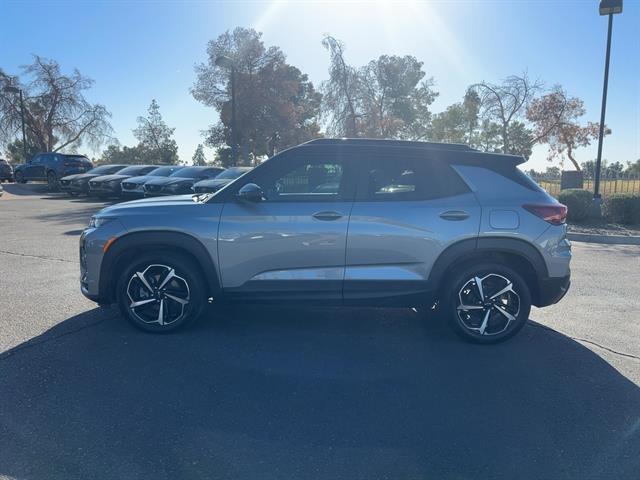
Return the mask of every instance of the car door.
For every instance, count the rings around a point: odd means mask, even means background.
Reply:
[[[254,299],[327,300],[341,301],[347,229],[355,188],[352,179],[351,166],[336,154],[316,155],[295,152],[274,158],[243,177],[244,181],[236,182],[226,194],[219,230],[218,245],[220,275],[225,294],[231,297],[251,295]],[[254,202],[235,199],[234,193],[248,183],[257,183],[264,191],[263,201]]]
[[[44,155],[39,154],[33,157],[26,165],[24,171],[24,175],[25,179],[32,180],[41,180],[44,176],[44,167],[43,163],[44,159]]]
[[[414,305],[433,289],[428,280],[432,265],[446,247],[459,240],[477,237],[480,222],[481,208],[463,180],[446,163],[424,158],[398,155],[387,157],[383,156],[365,159],[358,163],[364,167],[359,171],[358,193],[352,209],[347,243],[344,294],[345,303],[373,302],[376,298],[382,303],[395,303],[401,305]]]

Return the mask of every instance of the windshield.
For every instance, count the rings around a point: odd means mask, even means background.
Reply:
[[[242,168],[229,168],[221,173],[214,178],[217,179],[233,179],[237,178],[248,171],[250,169]]]
[[[174,173],[170,175],[170,177],[193,178],[197,178],[201,176],[203,171],[203,167],[185,167]]]
[[[118,174],[125,175],[136,175],[143,174],[143,172],[148,171],[150,167],[148,166],[131,166],[123,169],[117,172]]]
[[[185,168],[181,166],[164,166],[166,167],[161,167],[155,170],[148,175],[151,176],[159,176],[164,177],[169,176],[178,170]]]
[[[111,174],[115,173],[124,168],[122,165],[101,165],[90,170],[86,173],[96,174],[100,174],[103,175],[107,174]]]

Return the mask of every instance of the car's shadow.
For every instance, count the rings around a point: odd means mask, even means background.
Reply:
[[[213,310],[207,319],[178,334],[150,335],[132,329],[109,310],[93,310],[63,322],[49,332],[0,356],[0,475],[18,478],[212,478],[371,479],[384,478],[491,479],[638,478],[640,467],[640,390],[593,352],[565,336],[531,324],[509,343],[487,347],[462,343],[441,324],[405,310],[265,308],[241,307]]]

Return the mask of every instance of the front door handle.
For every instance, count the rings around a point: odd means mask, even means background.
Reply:
[[[343,217],[341,213],[333,211],[322,211],[320,212],[314,213],[312,216],[318,220],[329,221],[337,220]]]
[[[440,214],[440,217],[445,220],[454,221],[459,221],[467,219],[470,216],[467,212],[459,210],[450,210],[452,211],[447,211]]]

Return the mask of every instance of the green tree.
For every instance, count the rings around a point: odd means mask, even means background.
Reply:
[[[431,127],[430,135],[430,139],[434,141],[450,143],[466,143],[468,133],[466,115],[465,109],[461,103],[456,103],[451,105],[443,112],[434,115]]]
[[[0,142],[6,147],[21,131],[21,109],[17,94],[5,91],[5,87],[10,86],[22,88],[24,99],[24,116],[28,140],[40,152],[48,152],[75,149],[85,145],[95,148],[112,139],[112,128],[109,122],[110,114],[103,105],[90,103],[83,94],[92,87],[93,81],[76,70],[69,74],[64,74],[57,62],[35,55],[33,63],[21,67],[22,71],[20,76],[13,78],[0,69]]]
[[[24,152],[22,138],[16,139],[6,145],[6,151],[9,163],[14,164],[19,164],[24,163],[38,153],[39,153],[39,148],[34,144],[27,141],[27,158],[24,157]]]
[[[153,163],[149,157],[149,151],[143,146],[140,143],[139,145],[132,147],[125,146],[121,147],[117,145],[109,145],[102,153],[97,163],[102,164],[142,164]]]
[[[414,139],[423,138],[428,134],[431,115],[429,108],[438,94],[432,88],[434,81],[430,78],[425,79],[425,73],[422,69],[424,63],[411,56],[393,56],[383,55],[358,70],[362,113],[359,133],[370,138],[397,138]]]
[[[207,164],[204,152],[204,149],[202,144],[198,144],[194,154],[192,158],[193,165],[202,166],[206,165]]]
[[[307,76],[298,69],[286,63],[286,58],[278,47],[265,47],[260,34],[253,29],[237,28],[231,32],[226,32],[209,42],[207,49],[208,58],[206,63],[199,64],[195,68],[197,79],[191,90],[195,99],[219,111],[220,121],[205,131],[205,144],[217,148],[232,145],[232,113],[231,78],[235,78],[236,116],[236,135],[242,152],[251,160],[267,155],[270,148],[269,141],[277,134],[283,148],[320,136],[320,127],[317,121],[320,106],[321,94],[317,92]],[[221,66],[216,60],[225,57],[229,60]],[[231,164],[239,159],[230,159]]]
[[[625,172],[626,173],[633,176],[640,176],[640,159],[639,159],[634,162],[628,162]]]
[[[172,138],[175,128],[168,127],[164,121],[160,112],[158,103],[153,99],[148,109],[148,116],[139,116],[137,120],[138,127],[132,131],[134,135],[140,143],[138,147],[144,157],[146,162],[153,164],[159,163],[166,164],[175,164],[179,160],[177,152],[178,149],[176,141]]]

